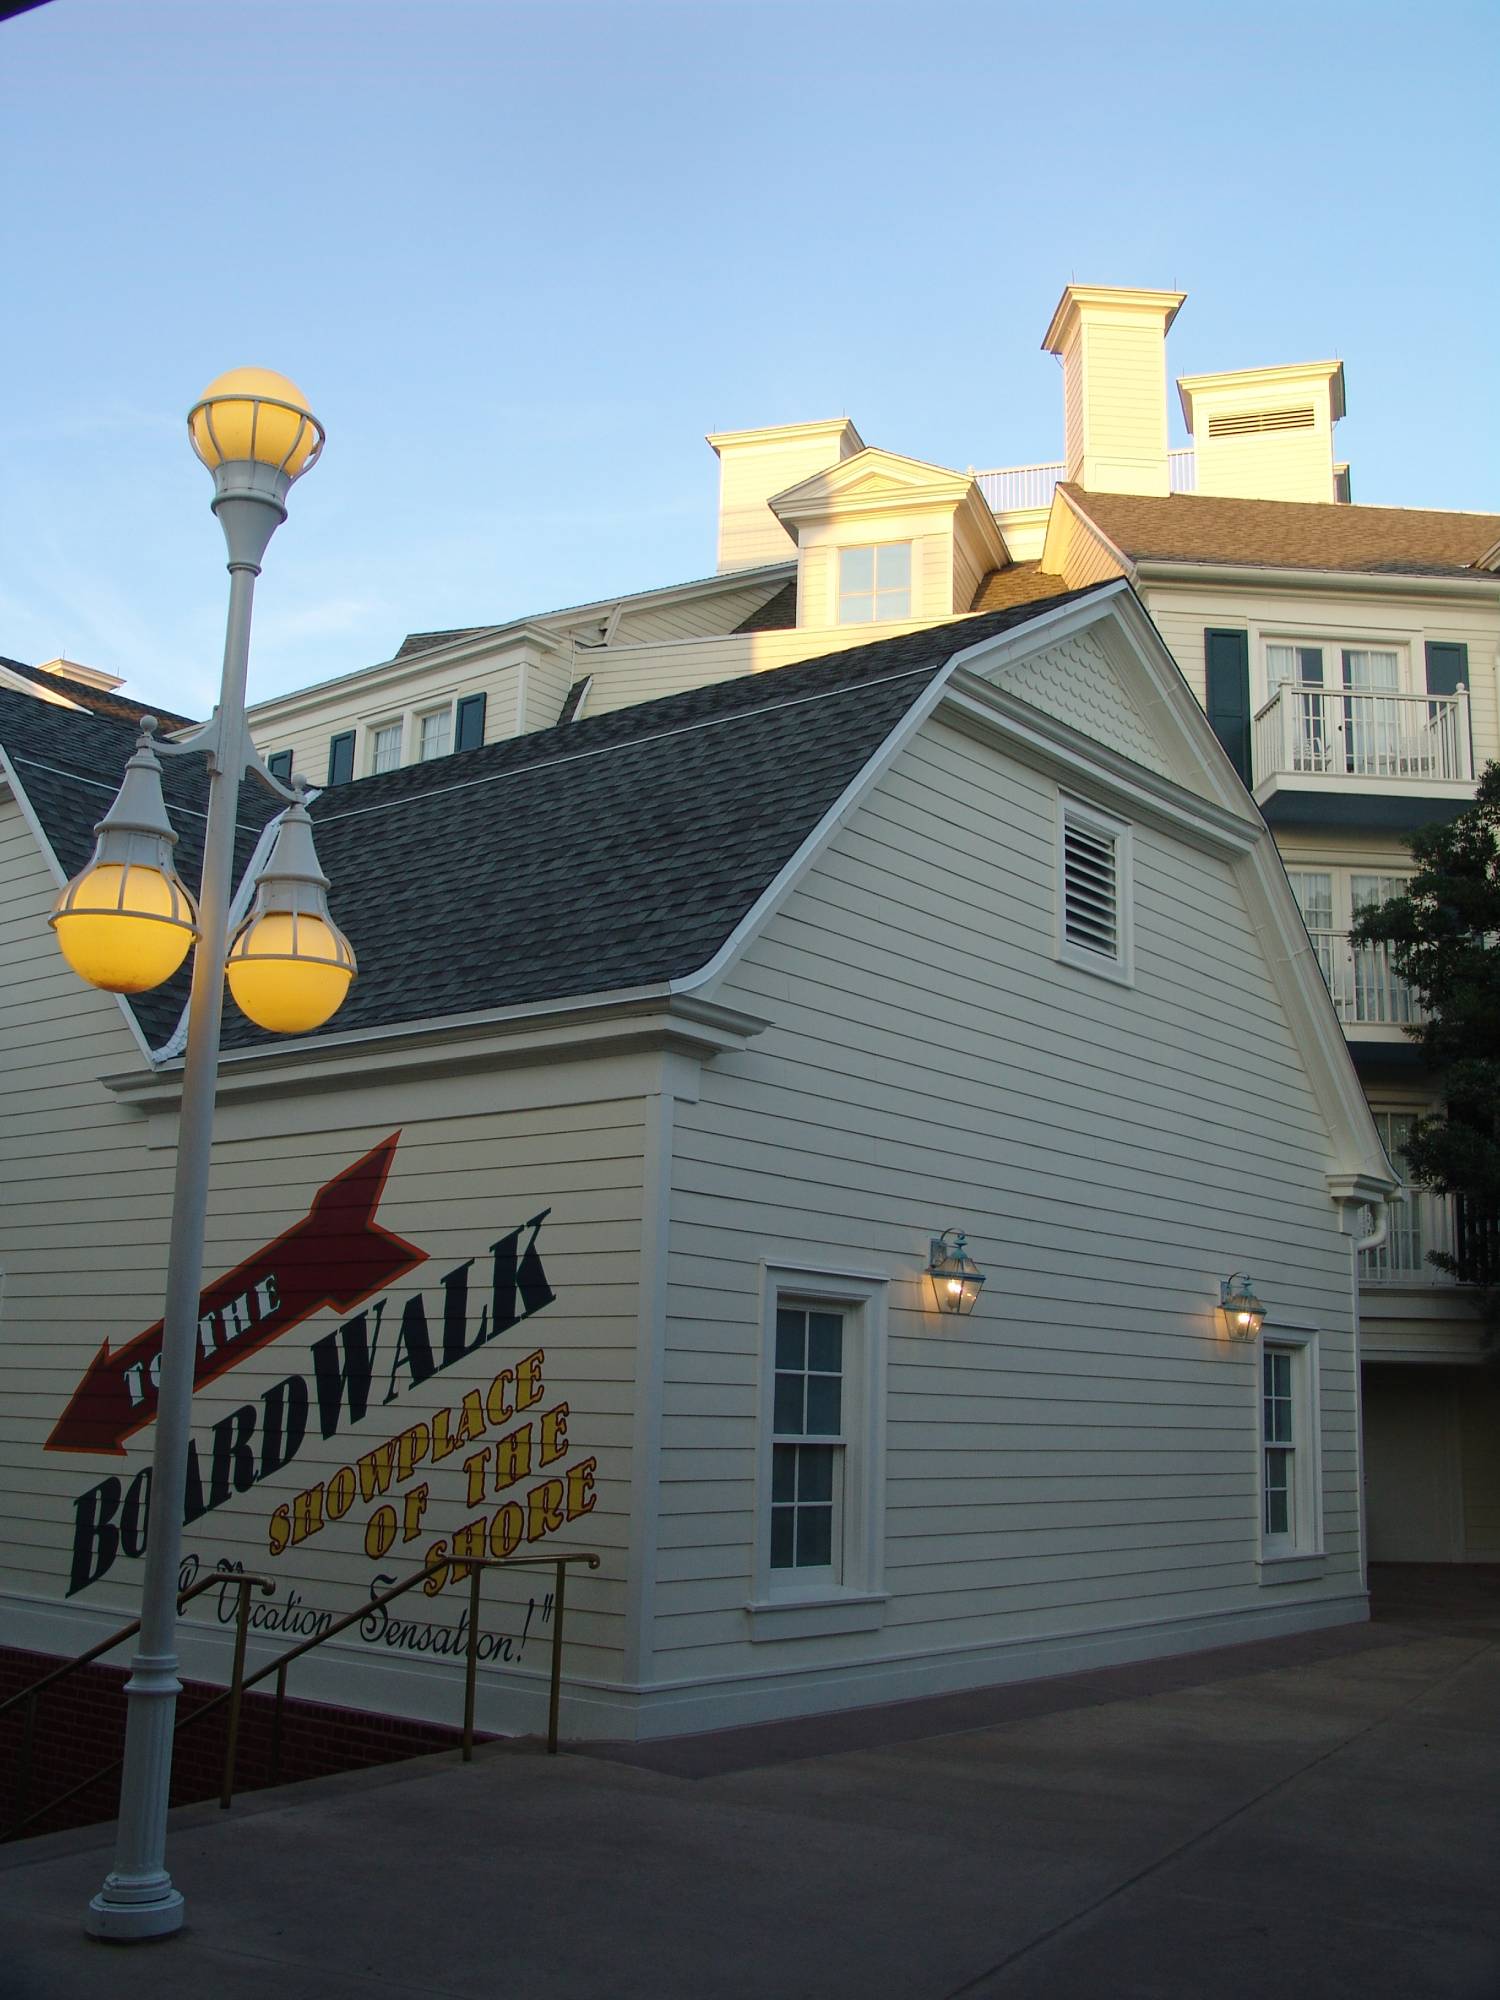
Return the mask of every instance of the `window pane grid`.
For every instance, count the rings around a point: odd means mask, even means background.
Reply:
[[[843,1314],[815,1309],[778,1306],[776,1317],[775,1368],[771,1497],[771,1569],[828,1568],[834,1564],[836,1515],[843,1469]]]
[[[451,738],[451,712],[445,709],[422,717],[420,721],[419,757],[423,762],[448,754]]]
[[[1267,1347],[1262,1355],[1262,1463],[1263,1531],[1267,1538],[1294,1539],[1296,1529],[1294,1382],[1294,1356],[1290,1349]]]
[[[839,623],[886,621],[910,617],[911,550],[909,542],[839,550]]]

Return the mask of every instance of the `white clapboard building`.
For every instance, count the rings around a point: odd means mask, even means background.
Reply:
[[[361,959],[350,1000],[322,1032],[278,1043],[230,1012],[218,1112],[184,1549],[190,1573],[237,1564],[276,1581],[251,1638],[256,1662],[427,1561],[432,1583],[308,1657],[292,1690],[373,1710],[451,1720],[463,1555],[596,1550],[602,1566],[570,1583],[564,1730],[639,1737],[858,1705],[1363,1619],[1356,1248],[1394,1180],[1272,836],[1127,578],[1048,590],[1031,569],[1021,603],[935,623],[931,606],[876,639],[844,627],[820,654],[759,665],[535,728],[328,784],[311,806],[334,911]],[[136,1608],[181,1057],[181,982],[128,1004],[82,986],[64,966],[46,925],[56,888],[82,864],[135,737],[128,703],[51,700],[0,687],[0,1308],[5,1536],[0,1587],[9,1644],[71,1655]],[[480,1724],[533,1728],[545,1703],[548,1602],[535,1572],[485,1579]],[[960,1230],[986,1282],[971,1313],[939,1311],[932,1240]],[[185,1669],[223,1679],[229,1640],[213,1593],[187,1610]],[[174,762],[165,779],[185,877],[195,877],[203,778]],[[1267,1314],[1258,1339],[1231,1338],[1220,1287],[1247,1272]],[[972,482],[913,502],[953,537]],[[255,854],[271,807],[245,791],[240,865]],[[787,580],[774,570],[743,588],[762,607]],[[971,566],[994,563],[976,514]]]

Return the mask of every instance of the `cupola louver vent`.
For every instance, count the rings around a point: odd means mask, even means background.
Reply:
[[[1208,434],[1211,439],[1309,429],[1315,426],[1315,411],[1310,405],[1296,408],[1209,416]]]

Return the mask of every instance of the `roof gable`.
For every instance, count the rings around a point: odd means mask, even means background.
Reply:
[[[1059,640],[1056,644],[985,676],[1038,709],[1068,723],[1161,776],[1176,776],[1166,753],[1145,721],[1123,678],[1095,633],[1083,631]]]

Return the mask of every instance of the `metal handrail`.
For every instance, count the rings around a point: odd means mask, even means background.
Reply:
[[[54,1669],[0,1704],[0,1718],[23,1701],[26,1705],[15,1787],[15,1815],[8,1824],[5,1838],[13,1838],[36,1819],[75,1798],[120,1768],[124,1756],[112,1760],[76,1785],[29,1813],[25,1811],[30,1791],[37,1703],[41,1693],[107,1653],[140,1631],[141,1621],[138,1617],[101,1642]],[[217,1707],[227,1695],[232,1701],[221,1804],[227,1804],[232,1793],[233,1762],[236,1754],[245,1644],[251,1588],[258,1585],[265,1596],[274,1595],[275,1581],[249,1572],[214,1571],[179,1592],[176,1604],[179,1614],[187,1603],[210,1588],[232,1586],[238,1590],[234,1677],[225,1696],[214,1697],[176,1725],[177,1732],[186,1728],[210,1707]]]
[[[461,1760],[472,1761],[474,1708],[478,1652],[478,1613],[481,1577],[484,1570],[550,1565],[556,1568],[555,1598],[550,1671],[548,1754],[557,1754],[566,1569],[569,1564],[583,1562],[591,1569],[600,1568],[600,1557],[588,1551],[545,1556],[494,1558],[446,1555],[427,1564],[396,1585],[368,1599],[356,1609],[246,1678],[243,1685],[248,1688],[274,1673],[277,1678],[276,1707],[273,1722],[272,1783],[279,1770],[281,1714],[285,1696],[286,1673],[291,1663],[424,1581],[449,1569],[470,1573],[470,1608],[466,1642],[465,1705]]]
[[[462,1761],[472,1762],[478,1655],[478,1614],[483,1570],[551,1566],[556,1572],[549,1694],[547,1754],[557,1754],[567,1566],[584,1562],[593,1571],[600,1567],[600,1556],[591,1552],[570,1552],[557,1555],[495,1558],[448,1555],[429,1563],[251,1674],[244,1673],[250,1593],[257,1585],[266,1596],[275,1592],[273,1580],[244,1571],[213,1571],[179,1594],[178,1609],[210,1587],[231,1587],[238,1591],[234,1656],[230,1685],[176,1723],[177,1734],[228,1702],[230,1708],[220,1800],[221,1809],[229,1809],[234,1795],[241,1705],[244,1692],[273,1674],[277,1678],[271,1752],[271,1783],[278,1779],[287,1672],[292,1662],[418,1585],[452,1568],[456,1579],[469,1576],[470,1598],[466,1651]],[[43,1690],[112,1649],[140,1629],[139,1619],[0,1704],[0,1715],[23,1700],[28,1702],[17,1784],[18,1809],[6,1832],[11,1839],[36,1819],[78,1796],[121,1767],[123,1756],[100,1768],[80,1783],[27,1815],[36,1698]]]

